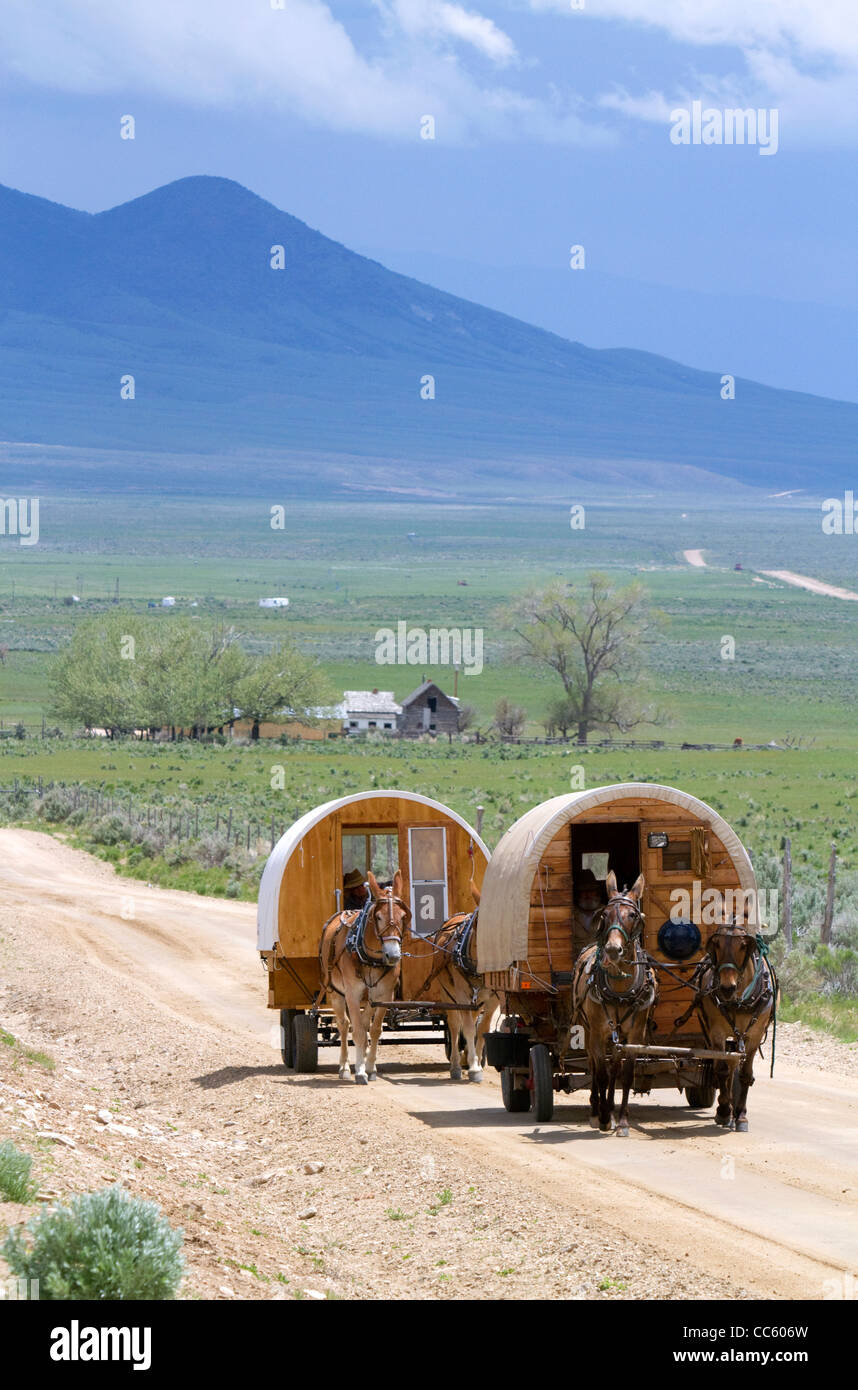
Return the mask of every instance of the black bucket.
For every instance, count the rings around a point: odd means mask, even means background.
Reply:
[[[532,1043],[531,1037],[525,1033],[490,1032],[485,1035],[486,1055],[488,1064],[499,1070],[505,1067],[528,1067],[530,1050]]]

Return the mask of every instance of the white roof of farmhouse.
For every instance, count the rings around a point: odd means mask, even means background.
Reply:
[[[346,690],[344,694],[343,707],[344,715],[381,714],[398,715],[401,711],[401,706],[394,700],[393,691],[386,691]]]
[[[506,970],[513,962],[527,957],[529,912],[534,879],[543,852],[562,827],[590,809],[614,801],[644,797],[680,806],[705,822],[723,844],[732,861],[743,889],[756,890],[756,881],[750,859],[737,834],[717,812],[700,800],[673,787],[648,783],[623,783],[562,795],[543,802],[522,815],[502,837],[491,858],[482,886],[477,944],[479,972]]]

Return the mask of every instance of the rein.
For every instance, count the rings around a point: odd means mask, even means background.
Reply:
[[[479,981],[476,969],[476,963],[468,953],[477,921],[478,909],[475,908],[470,914],[462,914],[460,922],[455,922],[455,918],[448,920],[425,940],[431,941],[433,952],[441,956],[441,960],[433,969],[415,995],[417,999],[425,993],[429,986],[448,965],[458,969],[470,982],[477,981],[473,985],[475,992]],[[441,933],[453,928],[452,941],[450,945],[443,944],[437,939]]]

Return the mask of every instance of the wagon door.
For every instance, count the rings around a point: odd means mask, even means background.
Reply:
[[[707,827],[693,824],[690,820],[660,819],[656,822],[650,821],[642,826],[641,850],[647,886],[645,897],[646,927],[645,946],[657,960],[662,961],[678,976],[689,977],[702,954],[702,943],[707,933],[693,907],[705,890],[724,877],[712,862],[713,845]],[[690,987],[682,987],[675,978],[662,974],[660,980],[660,999],[654,1012],[655,1027],[660,1041],[676,1042],[677,1036],[673,1026],[674,1020],[686,1011],[694,996]],[[701,946],[685,959],[667,954],[659,944],[659,931],[670,918],[673,910],[674,918],[692,921],[701,931]],[[697,1024],[692,1019],[685,1031],[694,1031]],[[685,896],[679,897],[687,894],[688,910],[684,910]],[[732,865],[727,880],[732,882]]]
[[[411,953],[403,960],[402,979],[402,998],[416,998],[435,964],[435,953],[431,939],[452,911],[448,899],[448,857],[447,830],[445,826],[420,824],[406,827],[409,903],[412,914],[409,943],[406,949]],[[423,997],[432,998],[432,989]]]

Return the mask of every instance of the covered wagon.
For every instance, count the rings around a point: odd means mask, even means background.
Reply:
[[[386,1028],[397,1031],[407,1026],[411,1043],[420,1037],[436,1042],[443,1019],[424,990],[432,974],[436,955],[431,939],[449,916],[470,906],[470,878],[480,883],[490,854],[474,829],[450,808],[417,793],[394,790],[371,790],[327,802],[296,819],[272,850],[262,875],[258,903],[258,947],[268,975],[268,1007],[280,1011],[283,1064],[304,1072],[316,1070],[319,1045],[336,1045],[338,1038],[332,1014],[319,1004],[319,946],[323,925],[333,914],[352,905],[349,894],[354,884],[362,884],[370,870],[383,885],[400,869],[411,914],[397,995],[403,1006],[391,1008]]]
[[[576,904],[581,884],[594,888],[606,902],[605,881],[612,872],[622,890],[644,874],[642,945],[654,963],[660,988],[647,1045],[635,1049],[634,1090],[642,1093],[661,1086],[680,1087],[693,1107],[713,1103],[715,1054],[707,1047],[693,1010],[694,992],[689,982],[700,962],[721,901],[731,902],[750,924],[757,921],[757,885],[749,856],[736,833],[718,813],[697,798],[673,787],[643,783],[625,783],[559,796],[530,809],[506,832],[495,850],[483,881],[477,954],[486,985],[503,995],[506,1019],[501,1031],[488,1035],[488,1061],[502,1072],[504,1102],[509,1110],[534,1109],[539,1119],[551,1118],[555,1093],[591,1086],[582,1029],[573,1014],[572,971],[581,950],[594,940],[586,915]]]

